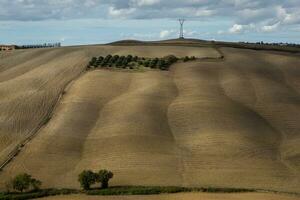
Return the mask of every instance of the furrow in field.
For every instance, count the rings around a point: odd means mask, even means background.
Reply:
[[[87,59],[79,52],[70,52],[69,54],[65,54],[61,57],[57,57],[56,54],[50,54],[54,57],[50,58],[46,56],[49,61],[41,65],[38,61],[36,64],[32,63],[32,69],[26,73],[22,73],[12,79],[0,83],[0,102],[1,100],[0,109],[0,128],[1,146],[0,161],[3,161],[8,153],[14,149],[19,142],[26,137],[40,125],[47,120],[46,118],[52,110],[60,94],[65,86],[82,72]]]
[[[280,151],[278,147],[281,141],[281,135],[265,117],[249,106],[256,105],[259,97],[256,90],[252,86],[254,83],[246,79],[243,75],[244,66],[236,63],[234,72],[230,67],[230,63],[201,62],[182,65],[177,65],[173,70],[175,81],[179,89],[179,95],[172,105],[169,114],[173,132],[181,145],[185,149],[187,153],[185,157],[185,176],[189,185],[197,185],[201,184],[228,187],[240,186],[247,187],[272,187],[278,189],[282,187],[282,183],[294,178],[294,174],[283,164],[279,158]],[[241,97],[236,100],[227,94],[236,92]]]

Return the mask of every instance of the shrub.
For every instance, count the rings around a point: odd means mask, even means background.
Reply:
[[[191,59],[187,56],[185,56],[183,60],[185,62],[187,62]]]
[[[162,70],[166,70],[168,67],[165,61],[166,60],[160,59],[157,64],[160,69]]]
[[[105,170],[100,170],[97,175],[97,182],[100,182],[101,184],[101,188],[103,189],[108,188],[108,183],[111,178],[113,178],[113,173],[111,171]]]
[[[45,190],[40,190],[35,192],[21,193],[13,193],[0,195],[0,200],[12,200],[10,199],[19,200],[33,199],[40,198],[50,196],[58,195],[77,194],[79,193],[79,191],[70,189],[43,189]]]
[[[163,58],[168,62],[172,64],[178,61],[178,58],[177,57],[173,55],[170,55]]]
[[[132,60],[133,62],[137,62],[138,60],[138,56],[134,56]]]
[[[166,193],[170,193],[189,192],[193,190],[181,187],[171,187],[173,186],[167,187],[163,187],[151,186],[147,187],[141,186],[125,186],[121,187],[114,187],[106,189],[96,190],[92,190],[87,192],[88,195],[148,195]]]
[[[91,185],[96,183],[96,178],[97,178],[95,173],[94,173],[90,170],[84,170],[84,171],[80,173],[78,177],[78,181],[80,182],[81,187],[85,190],[89,190]]]
[[[32,187],[35,191],[39,190],[42,184],[43,183],[39,180],[33,178],[31,181],[31,185]]]

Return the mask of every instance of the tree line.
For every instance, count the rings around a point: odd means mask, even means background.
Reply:
[[[61,47],[61,43],[45,43],[43,44],[38,44],[26,45],[22,45],[16,46],[16,49],[24,49],[39,48],[54,48]]]
[[[113,178],[114,174],[110,171],[105,169],[103,170],[99,170],[98,172],[94,172],[90,170],[85,170],[81,172],[78,176],[78,181],[80,185],[83,190],[90,190],[92,185],[99,183],[101,189],[105,189],[109,187],[109,180]],[[26,173],[21,173],[16,176],[11,180],[7,182],[6,183],[5,188],[6,186],[6,193],[10,194],[13,190],[21,192],[21,193],[29,191],[39,191],[41,186],[42,186],[42,182],[39,180]]]

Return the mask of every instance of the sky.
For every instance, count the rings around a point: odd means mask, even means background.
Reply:
[[[300,0],[0,0],[0,44],[34,44],[56,42],[60,42],[64,45],[95,44],[104,43],[125,39],[148,40],[161,40],[173,38],[177,38],[179,34],[179,18],[185,18],[184,34],[186,38],[195,38],[209,40],[258,42],[256,41],[300,43]]]

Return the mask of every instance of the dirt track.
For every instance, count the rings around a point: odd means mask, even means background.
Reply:
[[[27,172],[42,180],[45,187],[78,187],[77,175],[81,170],[107,168],[115,172],[115,177],[111,184],[118,185],[164,185],[256,188],[300,192],[300,120],[300,59],[292,55],[258,51],[222,48],[226,61],[200,61],[173,65],[170,72],[152,71],[141,73],[120,72],[104,70],[97,70],[86,73],[73,83],[59,103],[51,120],[6,168],[0,174],[1,181],[5,180],[19,172]],[[16,141],[14,135],[21,135],[34,126],[48,113],[66,83],[78,76],[89,56],[125,51],[117,47],[96,47],[70,48],[62,56],[60,50],[36,50],[33,55],[18,52],[19,65],[13,55],[0,61],[1,93],[5,94],[6,100],[1,97],[0,102],[6,102],[6,106],[1,107],[1,119],[11,119],[1,121],[1,137],[6,134],[7,141]],[[159,55],[157,47],[138,48],[132,46],[131,53],[142,53],[138,56]],[[210,48],[192,50],[186,54],[217,57],[217,53]],[[31,93],[39,89],[41,85],[45,85],[42,91],[47,94],[36,100]],[[3,145],[3,156],[8,142]],[[17,92],[11,92],[12,88],[18,88]],[[187,49],[180,52],[183,57]],[[12,121],[20,126],[10,125]],[[169,54],[162,48],[161,53]],[[15,78],[23,80],[23,82],[15,81]],[[169,49],[174,52],[179,50]]]

